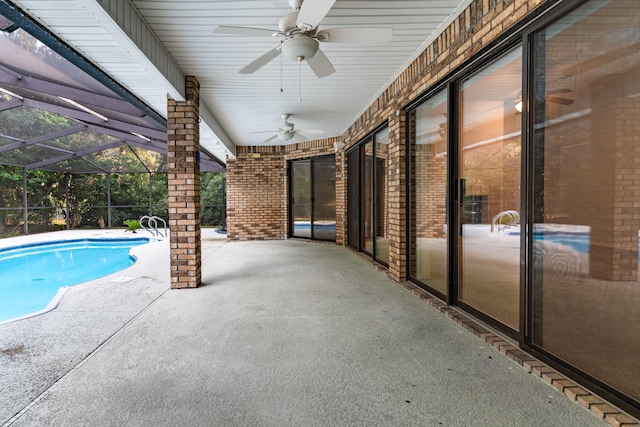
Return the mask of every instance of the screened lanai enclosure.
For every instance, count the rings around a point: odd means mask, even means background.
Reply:
[[[0,236],[82,227],[122,227],[125,219],[136,219],[146,215],[167,218],[167,130],[166,119],[49,33],[29,22],[15,23],[0,13],[0,153]],[[202,175],[202,225],[224,226],[224,165],[203,149],[198,153]]]

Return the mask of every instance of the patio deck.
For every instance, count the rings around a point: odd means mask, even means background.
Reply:
[[[189,290],[169,290],[168,241],[137,247],[138,262],[127,270],[70,289],[57,309],[48,314],[0,326],[0,422],[7,426],[56,425],[110,425],[331,426],[354,425],[416,426],[604,426],[604,422],[399,286],[350,250],[339,246],[293,241],[226,242],[212,230],[203,230],[203,287]]]

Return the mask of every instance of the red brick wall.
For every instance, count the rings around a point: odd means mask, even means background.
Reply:
[[[445,238],[446,213],[446,183],[447,179],[446,156],[435,157],[435,145],[429,144],[415,145],[415,171],[414,175],[416,192],[415,199],[415,232],[417,237],[434,238]]]
[[[247,147],[241,146],[237,148],[236,158],[227,162],[227,237],[231,240],[273,240],[286,238],[287,228],[287,185],[284,150],[283,146],[253,147]]]

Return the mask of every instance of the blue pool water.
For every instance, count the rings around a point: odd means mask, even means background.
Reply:
[[[547,241],[562,244],[570,247],[582,253],[589,253],[590,238],[588,234],[580,233],[534,233],[534,239]]]
[[[315,222],[314,227],[315,230],[335,230],[336,228],[335,223],[331,223]],[[310,230],[311,226],[311,223],[306,221],[296,221],[294,224],[294,229],[299,230]]]
[[[136,260],[128,253],[131,248],[149,242],[149,238],[125,239],[83,239],[40,243],[4,249],[0,249],[0,322],[18,318],[44,310],[55,297],[61,289],[111,274],[132,265]]]
[[[539,240],[556,243],[571,247],[573,249],[582,253],[589,253],[590,236],[586,233],[558,232],[534,232],[533,236],[535,240]],[[508,234],[511,236],[519,236],[520,232],[513,232]]]

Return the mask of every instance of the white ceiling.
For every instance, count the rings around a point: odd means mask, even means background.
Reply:
[[[219,35],[211,33],[216,26],[244,26],[278,30],[279,19],[293,11],[286,0],[269,1],[259,0],[60,0],[22,0],[15,3],[166,117],[166,95],[182,100],[184,75],[197,76],[201,87],[201,145],[224,162],[226,154],[233,156],[237,145],[263,145],[270,134],[257,132],[275,130],[282,121],[281,114],[288,113],[298,129],[322,129],[325,137],[341,135],[406,66],[469,4],[471,0],[417,0],[391,1],[337,0],[320,25],[320,29],[343,27],[381,27],[393,29],[393,37],[387,45],[373,47],[321,42],[321,48],[336,69],[336,73],[321,79],[316,77],[306,63],[298,64],[280,56],[253,74],[238,74],[240,69],[279,44],[279,38]],[[279,144],[276,138],[267,144]]]

